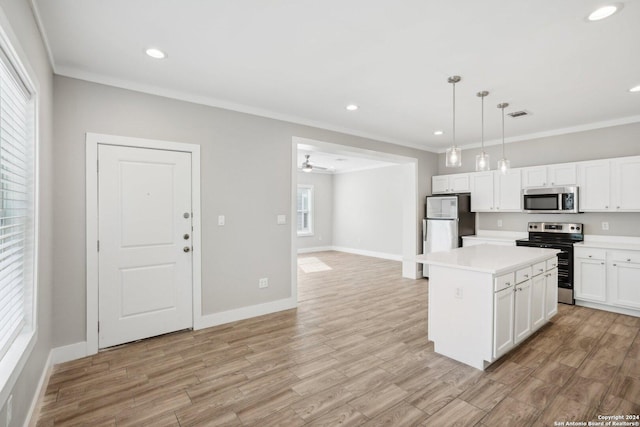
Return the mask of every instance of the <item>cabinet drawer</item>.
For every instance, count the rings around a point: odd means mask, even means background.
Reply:
[[[640,263],[640,251],[611,251],[610,254],[611,261],[616,262]]]
[[[546,261],[546,270],[550,270],[557,267],[558,265],[558,258],[556,257],[553,258]]]
[[[591,259],[604,260],[606,256],[606,250],[602,249],[582,248],[574,248],[574,257],[579,258]]]
[[[507,274],[500,276],[496,277],[495,282],[495,286],[494,291],[496,292],[509,287],[513,287],[515,283],[514,280],[514,273],[507,273]]]
[[[532,266],[532,270],[533,276],[536,276],[545,272],[546,270],[546,264],[543,260],[542,262],[537,263]]]
[[[527,267],[516,271],[515,276],[515,283],[520,283],[525,281],[532,277],[532,267]]]

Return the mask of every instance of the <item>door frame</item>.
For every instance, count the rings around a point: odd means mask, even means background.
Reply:
[[[99,306],[98,283],[98,253],[97,249],[98,233],[98,150],[99,144],[118,146],[186,152],[191,154],[192,222],[193,229],[192,276],[192,324],[195,330],[202,322],[202,308],[201,301],[202,293],[201,270],[201,214],[200,185],[200,145],[194,144],[93,133],[86,133],[86,275],[86,355],[97,354],[99,347],[98,334]]]

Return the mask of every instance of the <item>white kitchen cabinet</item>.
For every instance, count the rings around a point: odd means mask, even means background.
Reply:
[[[607,302],[606,281],[606,268],[605,263],[606,251],[602,250],[582,248],[575,248],[574,253],[574,271],[575,279],[574,281],[575,299],[597,302]]]
[[[509,169],[505,175],[498,171],[478,172],[470,175],[471,191],[471,211],[476,212],[519,212],[522,210],[521,205],[521,182],[520,169]]]
[[[432,176],[432,194],[455,193],[465,193],[470,191],[469,174],[453,174],[449,175]]]
[[[529,279],[516,285],[514,293],[514,344],[518,344],[530,335],[532,331],[531,322],[532,322],[531,309],[532,290],[531,285],[531,279]]]
[[[498,358],[510,350],[514,345],[514,313],[515,303],[513,286],[497,291],[494,295],[494,323],[493,327],[494,339],[493,357]]]
[[[577,185],[577,174],[576,163],[566,163],[564,164],[559,164],[544,166],[529,167],[521,169],[522,177],[522,188]]]
[[[546,301],[545,296],[546,282],[546,278],[545,274],[541,274],[534,276],[531,280],[531,329],[534,331],[541,327],[545,322],[546,318]]]
[[[522,188],[537,187],[543,187],[547,185],[547,166],[537,166],[535,167],[527,167],[521,169],[522,179]]]
[[[608,273],[607,282],[611,291],[611,303],[620,306],[636,309],[640,309],[640,252],[628,252],[616,251],[610,253],[610,257],[607,265]]]
[[[547,166],[547,181],[550,186],[558,186],[577,185],[577,170],[576,163],[567,163],[565,164],[559,164],[551,165]]]
[[[471,212],[494,212],[494,171],[488,171],[486,172],[478,172],[470,175],[471,191]]]
[[[638,186],[640,182],[640,156],[624,158],[615,159],[611,161],[612,183],[611,190],[613,194],[613,201],[611,205],[612,210],[619,211],[640,211],[640,191],[638,191]]]
[[[580,162],[577,166],[579,193],[579,208],[581,212],[598,211],[606,211],[610,210],[611,202],[610,160],[598,160],[598,161]]]
[[[556,267],[552,269],[547,271],[544,276],[545,278],[545,306],[546,314],[545,316],[547,321],[558,313],[558,271]]]
[[[522,211],[521,179],[521,173],[520,169],[509,169],[504,174],[498,171],[494,171],[494,181],[495,185],[494,192],[494,206],[496,211],[505,212],[518,212]]]

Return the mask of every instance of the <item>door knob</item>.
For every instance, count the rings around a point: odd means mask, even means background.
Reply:
[[[190,252],[190,247],[186,246],[183,248],[184,253],[185,252],[186,253]]]
[[[183,237],[184,240],[188,240],[190,237],[190,235],[188,234],[184,234]]]
[[[184,218],[187,219],[191,216],[190,215],[188,212],[185,212],[183,215]]]

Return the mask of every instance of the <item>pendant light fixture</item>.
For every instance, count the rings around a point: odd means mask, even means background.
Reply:
[[[486,171],[490,170],[490,157],[484,150],[484,98],[490,93],[487,91],[482,91],[477,93],[477,96],[481,98],[481,153],[476,156],[476,171]]]
[[[461,149],[456,146],[455,135],[455,84],[462,80],[460,76],[452,76],[448,78],[448,83],[451,83],[453,88],[453,118],[452,141],[452,146],[447,149],[445,159],[445,167],[461,167]]]
[[[498,162],[498,168],[501,172],[501,173],[505,174],[510,167],[510,161],[505,157],[504,148],[505,143],[504,134],[504,109],[510,105],[507,103],[501,103],[496,106],[502,110],[502,158]]]

